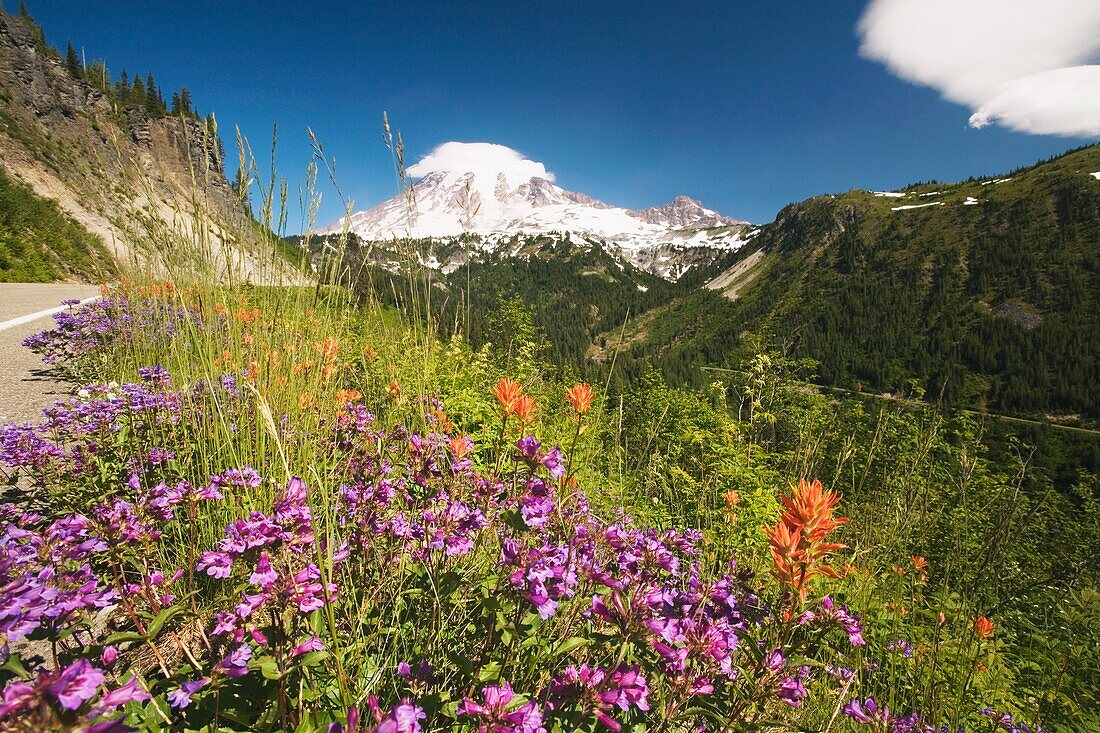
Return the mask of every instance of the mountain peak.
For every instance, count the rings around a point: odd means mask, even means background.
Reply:
[[[406,170],[414,182],[409,196],[397,196],[366,211],[355,212],[346,223],[342,218],[319,233],[337,233],[346,227],[366,241],[380,241],[405,238],[452,238],[471,233],[492,241],[519,234],[571,233],[600,240],[626,252],[668,245],[721,247],[702,231],[717,226],[748,225],[717,213],[688,196],[677,196],[670,204],[638,211],[609,205],[582,193],[568,191],[555,184],[555,176],[543,163],[531,160],[510,147],[486,142],[450,142],[441,144]]]

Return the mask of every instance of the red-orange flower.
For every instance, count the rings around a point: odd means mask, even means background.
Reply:
[[[320,350],[325,361],[330,362],[335,360],[339,351],[339,341],[333,336],[328,336],[320,345]]]
[[[243,307],[237,309],[235,316],[236,320],[241,323],[248,324],[253,322],[259,318],[261,312],[259,308],[255,308],[250,311]]]
[[[774,528],[765,529],[770,543],[777,578],[797,592],[800,601],[805,599],[809,589],[809,584],[814,576],[838,577],[837,571],[826,563],[828,556],[838,550],[843,549],[844,545],[827,541],[829,534],[848,519],[834,516],[833,511],[840,497],[833,492],[824,490],[820,481],[809,482],[802,479],[792,495],[782,497],[784,512]]]
[[[994,626],[991,620],[983,615],[979,615],[975,621],[975,631],[979,640],[985,640],[994,634]]]
[[[505,376],[493,387],[492,392],[503,410],[505,415],[514,414],[517,401],[524,395],[523,390],[519,383]]]
[[[358,390],[350,389],[341,389],[336,391],[335,398],[336,403],[342,406],[352,402],[358,401],[362,397],[362,393]]]
[[[300,393],[298,401],[299,407],[303,409],[308,407],[314,404],[315,400],[314,396],[309,393]]]
[[[529,395],[523,394],[518,397],[514,404],[514,412],[523,424],[527,425],[533,422],[538,409],[538,407],[534,400]]]
[[[921,583],[926,583],[928,579],[927,570],[927,561],[923,556],[913,555],[911,558],[912,564],[919,574]]]
[[[581,383],[574,386],[566,393],[566,400],[572,407],[578,416],[589,414],[594,397],[594,393],[588,384]]]
[[[473,447],[473,441],[467,436],[456,436],[450,440],[449,447],[451,453],[455,460],[461,459],[470,453]]]
[[[402,394],[402,390],[399,384],[396,380],[391,380],[388,386],[388,396],[392,399],[397,399]]]

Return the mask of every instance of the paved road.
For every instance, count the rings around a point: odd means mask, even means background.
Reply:
[[[39,358],[21,346],[21,342],[26,336],[51,326],[53,320],[47,315],[33,321],[5,328],[4,324],[18,318],[54,308],[67,299],[86,299],[98,294],[98,286],[71,284],[14,284],[0,283],[0,337],[0,423],[20,421],[38,421],[41,409],[60,396],[68,393],[69,386],[54,379],[47,374]]]

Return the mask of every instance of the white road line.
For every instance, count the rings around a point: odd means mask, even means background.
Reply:
[[[0,322],[0,332],[64,311],[75,306],[67,305],[62,305],[54,308],[22,316],[2,322]],[[102,297],[97,295],[92,297],[81,300],[77,305],[84,305],[98,300]]]

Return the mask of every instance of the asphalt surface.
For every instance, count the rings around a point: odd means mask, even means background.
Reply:
[[[21,343],[24,338],[34,333],[52,327],[53,320],[48,314],[29,322],[0,330],[0,424],[12,422],[36,422],[41,418],[41,409],[70,392],[71,386],[53,377],[37,356],[23,347]],[[0,327],[11,320],[54,308],[67,299],[86,299],[98,295],[98,287],[94,285],[64,284],[16,284],[0,283]]]

